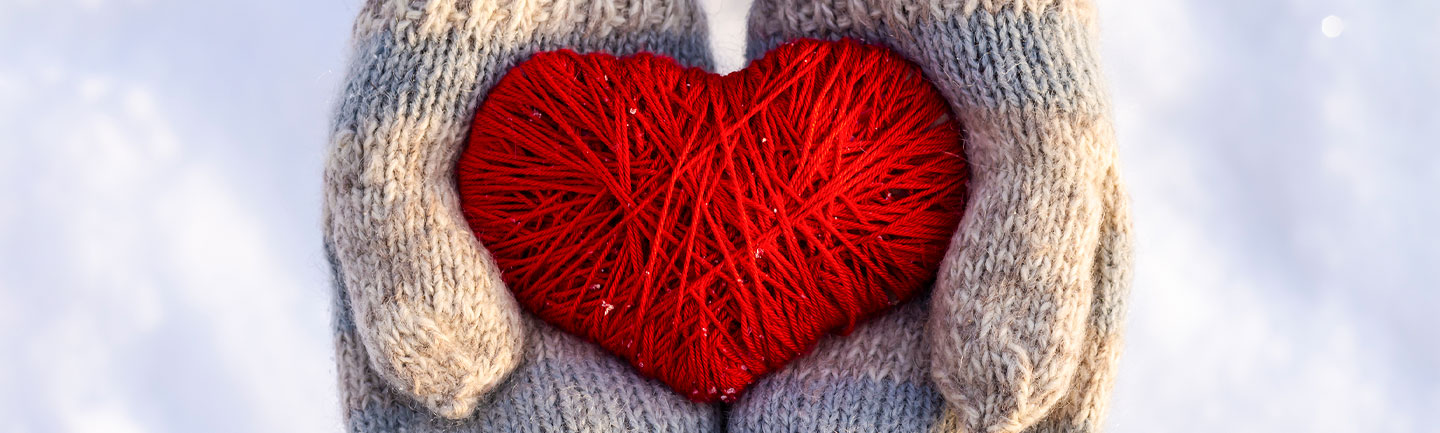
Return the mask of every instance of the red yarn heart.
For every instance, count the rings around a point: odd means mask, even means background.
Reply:
[[[800,41],[780,47],[741,71],[723,76],[681,67],[671,59],[645,54],[623,58],[561,51],[538,54],[503,76],[479,108],[468,144],[457,163],[458,185],[465,218],[496,260],[510,289],[525,308],[563,330],[587,337],[693,399],[731,401],[750,383],[807,351],[825,332],[848,332],[857,322],[912,297],[930,284],[961,216],[966,175],[960,132],[941,97],[914,66],[886,49],[852,42]]]

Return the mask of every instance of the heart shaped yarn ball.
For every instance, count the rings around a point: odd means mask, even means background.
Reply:
[[[803,354],[828,332],[842,332],[929,287],[962,213],[967,175],[960,131],[945,102],[914,65],[885,49],[852,41],[828,42],[801,40],[778,48],[741,71],[723,76],[677,65],[672,59],[646,54],[627,57],[559,51],[538,54],[512,69],[491,90],[477,112],[469,140],[457,163],[457,180],[464,217],[502,270],[502,277],[521,305],[549,323],[595,342],[695,401],[733,401],[751,382]]]

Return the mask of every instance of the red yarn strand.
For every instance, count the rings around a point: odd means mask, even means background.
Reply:
[[[624,58],[559,51],[535,55],[499,80],[478,111],[470,139],[456,166],[464,216],[501,268],[504,279],[525,308],[568,332],[584,335],[695,400],[732,400],[754,380],[800,355],[827,332],[846,332],[859,322],[920,293],[931,281],[963,211],[966,173],[961,136],[945,102],[911,64],[885,49],[852,42],[799,41],[780,48],[743,70],[724,77],[678,66],[670,59],[645,54]]]

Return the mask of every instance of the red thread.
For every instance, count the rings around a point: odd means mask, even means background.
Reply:
[[[855,324],[928,288],[961,216],[967,176],[959,127],[951,118],[945,101],[911,64],[888,50],[855,42],[798,41],[779,48],[743,70],[724,76],[680,67],[672,59],[644,54],[624,58],[560,51],[539,54],[513,69],[492,89],[476,115],[469,141],[457,164],[458,184],[466,220],[502,268],[502,275],[520,303],[546,321],[594,341],[697,401],[732,401],[750,383],[807,351],[825,332],[848,332]]]

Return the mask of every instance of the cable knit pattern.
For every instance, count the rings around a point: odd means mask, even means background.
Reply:
[[[351,416],[395,400],[390,397],[364,397],[379,390],[377,376],[394,391],[442,416],[459,419],[472,415],[477,405],[525,361],[534,362],[558,345],[573,346],[543,332],[527,343],[525,318],[501,281],[494,262],[468,228],[459,209],[452,170],[475,108],[486,90],[512,66],[535,52],[565,48],[626,54],[646,51],[664,54],[693,66],[709,66],[708,42],[701,10],[688,0],[639,0],[621,3],[599,0],[372,0],[364,6],[354,28],[355,52],[333,129],[331,149],[326,170],[324,233],[336,260],[336,276],[354,332],[340,335],[343,389]],[[592,360],[587,366],[615,370],[626,379],[606,388],[651,387],[626,367]],[[374,431],[361,415],[351,426],[363,431]],[[368,361],[362,364],[344,361],[361,354]],[[616,419],[630,423],[641,410]],[[688,408],[700,414],[710,408]]]
[[[751,12],[749,53],[754,57],[790,39],[852,37],[888,46],[916,62],[950,102],[967,131],[967,155],[974,171],[969,206],[939,274],[930,302],[924,329],[893,320],[876,322],[855,333],[894,334],[893,338],[873,339],[874,348],[859,340],[816,348],[814,359],[834,359],[833,352],[874,353],[906,347],[915,338],[928,342],[930,384],[947,401],[943,411],[916,414],[927,419],[885,424],[908,426],[903,431],[1021,432],[1095,431],[1101,427],[1118,353],[1123,305],[1129,283],[1130,245],[1127,201],[1118,178],[1108,102],[1095,58],[1093,9],[1087,0],[1005,1],[758,0]],[[842,366],[801,362],[763,382],[736,409],[730,425],[737,431],[830,431],[832,422],[811,421],[815,415],[775,401],[793,401],[805,377],[823,376],[826,383],[840,383],[847,373],[853,385],[830,391],[837,394],[874,392],[857,383],[876,365]]]

